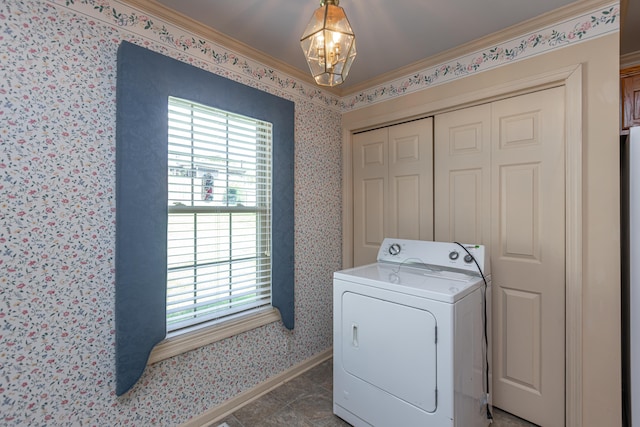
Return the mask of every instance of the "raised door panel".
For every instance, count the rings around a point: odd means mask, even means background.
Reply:
[[[384,198],[385,190],[384,191],[385,184],[384,180],[379,178],[366,179],[362,181],[362,197],[359,201],[359,204],[364,207],[362,218],[363,232],[362,239],[362,243],[370,247],[379,247],[384,238],[384,206],[385,202]]]
[[[353,186],[354,208],[354,266],[375,262],[378,250],[385,236],[386,221],[385,214],[385,207],[387,203],[388,169],[388,134],[385,128],[373,131],[353,135]]]
[[[493,365],[494,405],[537,424],[547,426],[563,426],[565,421],[564,409],[565,395],[565,323],[565,193],[565,173],[564,88],[554,88],[492,103],[492,178],[491,253],[493,296]]]
[[[419,240],[433,240],[433,118],[419,120],[389,127],[389,184],[388,225],[387,232],[389,237],[394,237]]]
[[[435,210],[434,219],[435,241],[455,241],[472,244],[489,244],[489,224],[488,219],[490,211],[490,148],[491,129],[490,114],[491,110],[489,105],[482,105],[435,116],[434,168],[434,190]]]
[[[393,188],[390,192],[393,198],[389,207],[390,211],[390,218],[393,218],[393,224],[394,232],[389,233],[390,236],[406,239],[418,239],[416,232],[420,227],[421,196],[419,176],[413,175],[407,176],[397,176],[390,179]]]
[[[481,241],[482,237],[482,201],[481,196],[483,192],[482,190],[483,176],[481,167],[472,169],[450,171],[449,177],[449,236],[448,240],[474,244]]]
[[[502,357],[503,362],[499,376],[501,381],[508,382],[511,386],[528,390],[533,393],[541,393],[541,359],[537,356],[541,350],[541,297],[539,293],[527,292],[511,289],[502,289],[502,311],[501,315],[502,321],[503,340],[511,344],[502,348]]]
[[[536,163],[505,165],[500,168],[500,216],[502,220],[500,224],[500,246],[502,250],[500,255],[504,259],[528,260],[534,262],[540,262],[540,182],[540,164]]]

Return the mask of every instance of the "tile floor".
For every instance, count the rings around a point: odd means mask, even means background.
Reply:
[[[329,359],[243,407],[214,425],[216,427],[326,427],[351,426],[332,413],[332,359]],[[504,412],[494,407],[494,421],[490,427],[531,427],[535,425]]]

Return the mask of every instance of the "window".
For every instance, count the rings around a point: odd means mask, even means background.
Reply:
[[[168,97],[168,211],[167,250],[167,331],[174,332],[199,324],[224,320],[271,304],[270,246],[271,238],[271,151],[272,132],[270,123],[231,113],[174,97]]]
[[[268,322],[277,321],[277,313],[286,328],[293,329],[295,324],[294,297],[294,139],[295,107],[293,102],[217,75],[128,42],[122,42],[118,50],[116,108],[116,239],[115,262],[115,327],[116,393],[119,397],[134,385],[146,367],[152,349],[163,341],[189,341],[190,348],[176,347],[176,354],[207,344],[198,339],[190,340],[196,335],[207,334],[207,341],[226,327],[201,328],[191,334],[181,333],[176,337],[167,337],[168,229],[169,214],[168,99],[173,97],[250,117],[272,124],[271,187],[264,183],[264,172],[256,159],[268,153],[256,149],[255,170],[255,187],[253,195],[244,186],[231,183],[232,174],[216,165],[217,177],[213,171],[212,203],[202,203],[202,191],[208,189],[201,176],[188,177],[186,181],[195,185],[191,191],[194,202],[192,207],[180,200],[188,208],[200,216],[200,210],[211,206],[215,212],[202,212],[201,218],[225,215],[235,230],[241,225],[236,219],[251,215],[256,216],[256,232],[250,234],[266,248],[270,246],[271,309],[263,309],[249,316],[240,316],[244,328],[258,327]],[[197,259],[190,264],[202,272],[203,264],[221,260],[210,255],[209,261]],[[271,202],[270,217],[259,199],[262,193],[267,201],[269,188]],[[206,303],[190,289],[189,304]],[[190,226],[200,239],[204,231],[200,221]],[[261,238],[267,225],[271,226],[270,243]],[[233,167],[231,172],[247,167],[248,161]],[[224,174],[229,175],[229,184],[222,185]],[[194,154],[202,148],[193,143]],[[238,249],[237,242],[228,242],[234,249]],[[229,255],[226,264],[236,260]],[[189,162],[200,162],[197,155]],[[233,257],[241,255],[227,250]],[[225,339],[221,334],[213,339]]]

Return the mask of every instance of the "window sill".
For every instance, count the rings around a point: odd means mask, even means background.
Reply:
[[[276,321],[280,320],[280,315],[278,310],[274,308],[266,308],[251,314],[245,315],[240,318],[231,320],[218,324],[210,326],[205,326],[189,332],[180,333],[180,335],[170,336],[155,346],[150,355],[147,364],[152,364],[163,360],[204,346],[259,327]]]

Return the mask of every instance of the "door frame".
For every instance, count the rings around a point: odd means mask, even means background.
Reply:
[[[566,270],[565,285],[565,419],[567,427],[582,426],[582,407],[583,403],[582,384],[582,307],[583,273],[582,226],[583,222],[582,201],[582,158],[583,112],[582,98],[583,84],[581,63],[518,80],[485,88],[449,98],[425,103],[420,106],[397,110],[356,122],[343,124],[342,132],[343,214],[343,226],[342,247],[343,269],[353,266],[353,246],[352,151],[351,136],[355,132],[398,123],[410,119],[426,117],[449,111],[558,86],[565,86],[565,133],[566,137],[565,152],[565,238],[566,242],[565,265]]]

